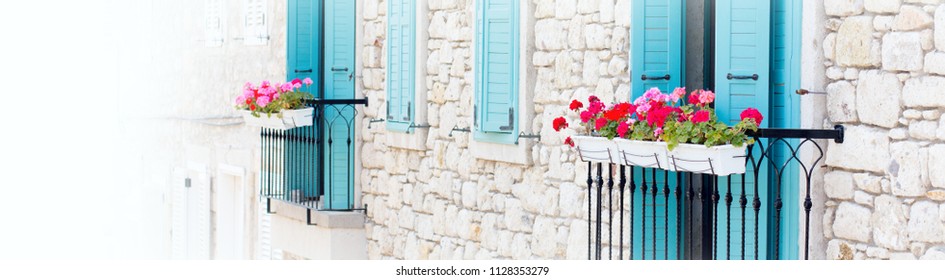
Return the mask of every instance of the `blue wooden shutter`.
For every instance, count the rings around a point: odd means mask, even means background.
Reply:
[[[685,6],[683,0],[634,0],[632,11],[632,43],[631,58],[632,69],[631,73],[632,97],[641,96],[648,88],[657,87],[664,92],[670,92],[677,87],[684,86],[684,70]],[[663,195],[664,186],[669,186],[674,193],[677,185],[677,174],[673,172],[656,171],[655,186],[659,188],[655,201],[652,196],[654,172],[646,169],[646,178],[648,186],[646,197],[641,193],[641,183],[644,175],[640,168],[633,168],[634,178],[637,188],[634,198],[633,253],[635,259],[640,259],[645,255],[646,259],[678,259],[677,223],[681,217],[677,216],[675,195],[671,194],[668,202]],[[664,236],[667,226],[669,234]],[[668,246],[664,246],[664,242],[668,242]],[[664,78],[669,74],[669,79]],[[652,231],[656,228],[656,234]]]
[[[388,81],[387,128],[396,131],[408,131],[413,121],[415,108],[419,104],[414,104],[415,84],[415,4],[415,0],[388,0],[388,7],[389,14],[388,23],[388,40],[387,45],[388,49],[387,72]]]
[[[518,130],[518,51],[519,40],[518,23],[518,1],[510,0],[483,0],[479,2],[477,31],[478,35],[477,58],[477,89],[478,93],[477,106],[478,123],[477,132],[482,132],[480,139],[487,138],[492,134],[501,134],[498,141],[507,142],[514,141],[514,137]]]
[[[324,133],[322,142],[326,151],[324,155],[324,184],[327,197],[324,206],[329,209],[349,209],[353,207],[354,147],[354,123],[355,111],[353,107],[340,105],[336,106],[326,105],[323,112],[324,116],[323,129]],[[324,59],[325,83],[323,91],[325,99],[351,99],[355,97],[354,85],[355,57],[355,15],[355,1],[345,0],[325,0],[325,9],[324,30],[325,34]]]
[[[642,95],[645,90],[654,87],[658,87],[664,92],[670,92],[677,87],[684,86],[684,67],[685,55],[683,46],[685,35],[684,29],[685,13],[684,0],[634,0],[632,11],[632,49],[631,53],[632,59],[631,79],[632,95],[637,96]]]
[[[310,78],[314,81],[312,86],[303,88],[318,96],[322,81],[319,76],[321,61],[321,0],[290,0],[288,4],[287,27],[287,80]],[[304,145],[288,138],[284,140],[284,162],[283,169],[286,187],[291,191],[285,194],[287,199],[292,198],[294,192],[299,199],[309,199],[317,197],[322,194],[313,182],[314,171],[316,167],[318,147],[313,144]],[[316,134],[318,123],[313,126],[293,129],[285,132],[290,135],[300,137],[310,137]]]
[[[290,81],[296,78],[303,79],[310,76],[314,82],[313,88],[320,88],[321,81],[315,75],[318,71],[320,64],[320,41],[321,37],[319,25],[320,21],[320,1],[316,0],[290,0],[288,10],[287,62],[287,77]]]
[[[716,66],[715,70],[716,112],[721,120],[731,125],[740,121],[740,112],[749,107],[757,108],[766,117],[762,124],[765,128],[770,120],[769,110],[770,52],[770,31],[771,3],[767,1],[745,0],[717,0],[716,5]],[[756,181],[752,176],[732,176],[719,178],[719,193],[723,198],[716,209],[719,219],[719,223],[716,229],[718,250],[715,258],[721,259],[734,258],[741,259],[742,219],[746,221],[744,236],[746,241],[745,259],[754,259],[755,233],[759,236],[758,253],[757,258],[762,259],[767,258],[767,210],[771,204],[767,182],[768,168],[764,164]],[[751,205],[757,195],[762,201],[761,211],[757,217],[759,222],[758,233],[754,227],[755,215]],[[743,192],[747,196],[749,206],[744,216],[738,202]],[[724,197],[731,191],[734,201],[731,206],[725,206]],[[750,167],[746,174],[753,174],[754,170]],[[745,78],[758,74],[757,78]],[[756,193],[755,182],[759,182]],[[763,140],[761,145],[768,144]],[[733,225],[729,229],[728,222]]]
[[[771,79],[770,127],[779,128],[800,128],[800,97],[793,92],[800,87],[800,69],[801,1],[775,0],[772,2]],[[799,194],[799,170],[797,162],[790,164],[780,176],[770,176],[769,185],[776,187],[779,179],[784,207],[780,221],[780,236],[781,244],[790,244],[783,241],[792,240],[798,240],[800,232],[799,227],[799,213],[800,197],[794,194]],[[790,160],[791,152],[789,148],[781,143],[776,143],[773,148],[773,160],[777,165]],[[780,246],[779,259],[799,259],[798,246]],[[787,139],[791,146],[797,147],[799,141],[795,139]]]

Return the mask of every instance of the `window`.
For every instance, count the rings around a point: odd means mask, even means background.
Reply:
[[[245,0],[244,5],[243,26],[244,24],[244,44],[249,45],[267,45],[269,38],[268,31],[267,5],[266,0]]]
[[[205,0],[205,9],[204,13],[205,21],[204,25],[205,29],[205,46],[210,47],[221,47],[224,41],[223,14],[223,9],[222,0]]]
[[[387,66],[387,87],[388,95],[386,123],[389,130],[409,133],[415,125],[415,116],[416,106],[425,104],[413,103],[416,90],[416,61],[415,57],[416,47],[416,17],[415,0],[388,0],[389,17],[388,22],[388,34],[387,51],[388,55]]]
[[[516,143],[519,133],[519,87],[518,83],[519,73],[519,1],[509,0],[483,0],[477,2],[476,91],[474,122],[474,138],[479,141],[508,144]]]

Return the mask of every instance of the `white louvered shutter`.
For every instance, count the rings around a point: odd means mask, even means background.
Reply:
[[[266,0],[245,0],[244,5],[243,25],[244,27],[244,44],[249,45],[266,45],[269,39],[268,30],[267,4]]]
[[[271,216],[267,213],[266,204],[266,199],[260,195],[257,205],[258,213],[257,255],[256,258],[262,260],[269,260],[273,259],[271,237]],[[262,193],[262,183],[257,184],[257,195]],[[261,181],[264,176],[260,176]]]
[[[205,21],[204,25],[205,31],[205,46],[210,47],[222,47],[224,39],[223,8],[222,0],[205,0]]]
[[[202,260],[210,258],[211,216],[211,208],[210,210],[211,199],[210,194],[212,185],[210,177],[204,169],[198,177],[198,183],[194,185],[193,193],[197,201],[195,210],[197,219],[197,224],[194,231],[197,233],[197,238],[194,243],[196,247],[194,258]]]
[[[187,259],[187,241],[188,237],[187,224],[188,213],[187,209],[188,204],[187,200],[188,190],[185,185],[186,175],[185,171],[181,169],[175,169],[173,173],[173,179],[171,187],[172,201],[172,206],[171,251],[172,258],[178,260]]]

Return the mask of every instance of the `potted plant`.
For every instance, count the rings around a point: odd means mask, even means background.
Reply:
[[[592,95],[588,100],[590,106],[583,111],[583,104],[575,99],[569,108],[580,115],[584,135],[566,138],[565,143],[576,147],[581,158],[586,161],[615,163],[668,170],[725,175],[745,172],[745,145],[753,142],[745,133],[749,130],[756,130],[762,119],[761,114],[755,109],[749,108],[742,112],[742,120],[731,128],[717,119],[711,106],[716,96],[712,91],[697,90],[688,95],[688,104],[682,105],[681,101],[686,95],[685,88],[678,88],[666,95],[656,88],[652,88],[631,103],[624,102],[608,106]],[[556,131],[568,127],[566,118],[560,117],[554,120],[553,126]]]
[[[757,109],[747,108],[741,114],[741,121],[730,127],[720,121],[710,105],[714,100],[714,92],[698,90],[689,95],[689,104],[681,107],[680,117],[667,121],[664,127],[663,140],[667,142],[669,170],[711,174],[722,176],[733,174],[741,174],[745,172],[746,160],[746,144],[751,144],[755,141],[745,134],[748,130],[754,131],[758,129],[763,117]]]
[[[588,108],[583,110],[584,104],[577,100],[571,100],[570,109],[575,112],[579,112],[583,134],[572,137],[567,137],[564,143],[577,147],[578,153],[582,160],[594,162],[613,163],[620,163],[622,162],[616,142],[610,141],[617,135],[616,128],[616,120],[612,121],[607,117],[614,118],[615,114],[604,115],[605,104],[599,100],[596,96],[590,96],[588,100]],[[553,128],[557,131],[568,127],[568,123],[564,117],[558,117],[553,122]],[[630,108],[621,108],[628,111],[618,117],[625,118]],[[608,112],[613,111],[612,107]]]
[[[314,108],[306,107],[305,101],[314,97],[307,91],[300,90],[304,86],[309,90],[313,82],[309,77],[301,80],[297,79],[284,83],[278,82],[273,84],[268,81],[264,81],[257,85],[247,82],[243,89],[243,93],[236,98],[236,107],[241,110],[244,121],[247,125],[277,129],[290,129],[298,127],[309,126],[313,124]]]

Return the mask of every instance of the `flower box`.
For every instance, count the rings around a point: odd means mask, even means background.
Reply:
[[[265,113],[260,113],[258,117],[252,115],[252,112],[245,110],[241,111],[244,121],[247,125],[267,128],[287,130],[298,127],[310,126],[313,124],[314,116],[314,108],[307,108],[292,110],[284,110],[280,112],[269,115]]]
[[[621,164],[649,168],[655,168],[668,169],[667,152],[667,145],[665,142],[643,141],[623,139],[615,139],[622,160]]]
[[[579,155],[583,161],[620,164],[624,161],[620,158],[617,142],[604,137],[584,136],[574,136],[573,139]]]
[[[746,146],[736,147],[732,145],[724,145],[708,147],[700,144],[680,144],[674,149],[668,152],[669,170],[674,171],[710,174],[721,176],[733,174],[743,174],[746,170]]]

